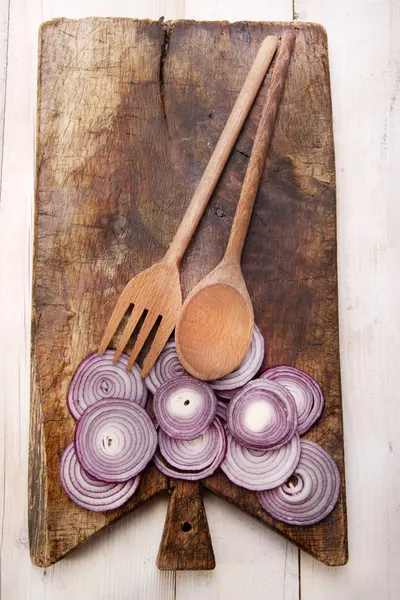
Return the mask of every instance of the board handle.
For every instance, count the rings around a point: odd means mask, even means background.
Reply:
[[[199,482],[176,480],[171,480],[170,497],[164,529],[157,559],[157,567],[162,570],[210,570],[215,568],[215,560],[205,509],[201,495]]]

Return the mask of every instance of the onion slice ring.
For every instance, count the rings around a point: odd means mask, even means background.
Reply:
[[[227,433],[227,450],[225,458],[221,465],[221,469],[231,481],[237,485],[252,491],[260,491],[274,488],[287,481],[295,470],[300,458],[300,437],[296,433],[288,443],[275,450],[254,450],[246,448],[238,443],[231,434]]]
[[[129,358],[127,354],[122,354],[117,362],[113,364],[114,350],[108,350],[101,356],[95,352],[87,356],[79,365],[74,374],[69,387],[67,401],[69,409],[75,419],[79,420],[87,408],[100,400],[108,398],[117,398],[129,400],[145,407],[147,399],[147,389],[140,376],[140,369],[135,363],[130,371],[126,368]]]
[[[228,404],[225,401],[218,400],[217,403],[216,416],[220,417],[225,423],[227,419]]]
[[[276,382],[284,386],[293,396],[297,407],[298,423],[297,431],[301,435],[308,431],[321,415],[324,405],[324,395],[319,385],[315,379],[305,372],[293,367],[282,365],[270,368],[263,372],[260,378]]]
[[[94,478],[106,482],[124,482],[138,475],[146,466],[153,456],[157,446],[157,433],[149,415],[142,407],[128,400],[114,399],[101,400],[90,406],[78,422],[75,433],[75,448],[78,459],[83,469]]]
[[[190,376],[181,376],[174,379],[168,380],[159,387],[154,397],[153,408],[155,415],[161,429],[169,436],[183,440],[193,440],[202,434],[208,427],[215,417],[217,405],[217,399],[212,389],[206,382],[198,380]]]
[[[94,479],[83,470],[77,458],[73,441],[66,449],[62,455],[60,469],[60,476],[63,489],[72,501],[80,507],[93,512],[102,512],[115,509],[124,504],[137,490],[140,480],[140,475],[122,483],[114,483],[104,482]]]
[[[217,395],[217,396],[223,400],[228,401],[232,399],[235,394],[239,391],[240,391],[241,387],[240,388],[236,388],[231,390],[215,390]]]
[[[193,481],[199,480],[212,475],[220,465],[225,456],[226,450],[226,438],[224,428],[219,419],[215,418],[213,422],[207,430],[198,438],[194,440],[180,440],[173,438],[169,438],[161,430],[159,433],[159,450],[154,456],[153,461],[157,468],[164,474],[172,478]]]
[[[150,392],[154,394],[161,385],[165,382],[176,377],[188,374],[180,362],[176,349],[176,344],[174,340],[170,340],[165,346],[153,367],[145,378],[145,383]]]
[[[290,480],[279,487],[258,493],[258,500],[263,509],[276,519],[289,524],[302,526],[311,525],[319,522],[332,512],[337,502],[340,489],[340,474],[336,464],[328,452],[314,442],[302,438],[301,443],[301,451],[299,463]]]
[[[184,471],[190,471],[194,470],[199,471],[208,467],[212,464],[219,464],[225,454],[226,448],[225,431],[219,419],[215,419],[205,432],[197,438],[193,440],[181,440],[170,437],[160,429],[158,437],[160,453],[171,466]]]
[[[295,433],[297,426],[297,417],[295,401],[286,388],[276,383],[266,380],[257,379],[246,384],[233,398],[229,404],[227,419],[228,428],[235,438],[242,446],[255,449],[275,449],[288,443]]]

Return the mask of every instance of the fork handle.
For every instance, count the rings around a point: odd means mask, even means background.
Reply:
[[[262,43],[233,108],[206,168],[172,242],[165,256],[165,260],[171,260],[179,264],[187,248],[205,210],[238,136],[253,103],[277,48],[278,40],[276,36],[267,36]]]

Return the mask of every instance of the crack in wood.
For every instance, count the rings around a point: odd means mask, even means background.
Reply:
[[[234,148],[235,152],[236,152],[247,158],[250,158],[250,155],[245,152],[240,150],[236,148]]]
[[[171,32],[172,26],[168,23],[163,23],[164,33],[164,37],[161,48],[159,78],[160,96],[162,117],[165,124],[166,131],[168,139],[171,139],[168,123],[165,100],[165,90],[164,71],[164,67],[167,55]]]

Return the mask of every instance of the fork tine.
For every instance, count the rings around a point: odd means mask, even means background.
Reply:
[[[122,353],[132,334],[139,320],[142,315],[144,309],[139,307],[135,305],[130,316],[122,334],[117,348],[113,358],[113,362],[117,361]]]
[[[148,353],[145,358],[142,369],[141,373],[141,377],[145,377],[149,372],[153,366],[158,357],[168,340],[174,329],[175,325],[170,323],[163,319],[158,330]]]
[[[128,294],[125,294],[126,288],[125,288],[118,300],[107,326],[99,347],[98,352],[101,356],[104,353],[108,346],[120,323],[121,320],[124,316],[131,302]]]
[[[132,350],[128,363],[127,368],[131,368],[133,365],[142,348],[154,325],[157,319],[158,314],[153,312],[151,313],[149,312],[146,317],[138,335],[137,339]]]

